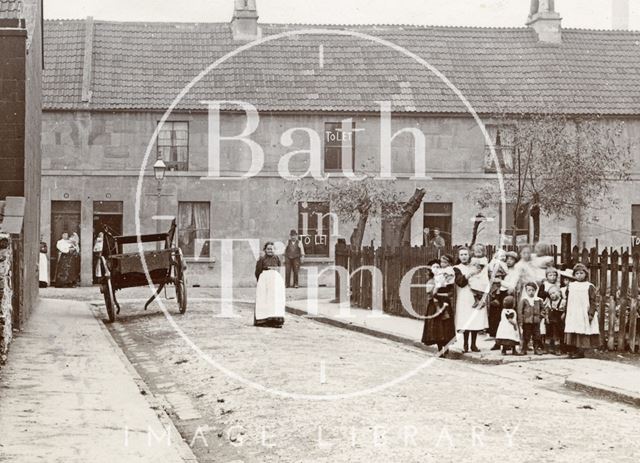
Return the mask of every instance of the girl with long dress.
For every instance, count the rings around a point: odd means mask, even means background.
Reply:
[[[275,255],[273,242],[267,242],[264,247],[264,255],[256,262],[255,275],[257,280],[256,297],[254,317],[254,326],[261,326],[282,327],[284,322],[285,304],[285,283],[279,271],[281,264],[279,257]]]
[[[428,284],[433,285],[432,295],[429,299],[427,308],[422,337],[422,342],[426,345],[437,345],[439,351],[444,358],[448,355],[448,349],[445,348],[456,336],[455,332],[454,317],[452,303],[454,284],[445,279],[442,284],[436,284],[433,277]],[[435,270],[442,274],[442,270],[450,269],[454,259],[448,255],[442,255],[439,261],[433,261],[428,264]]]
[[[594,285],[588,281],[588,270],[586,266],[579,263],[573,268],[573,275],[576,280],[568,284],[566,294],[567,300],[565,320],[565,342],[571,358],[584,358],[584,350],[599,347],[600,343],[600,336],[596,305],[596,291]]]
[[[464,348],[465,353],[469,351],[469,337],[471,337],[471,351],[476,352],[480,352],[476,344],[478,332],[485,330],[489,327],[487,309],[485,304],[476,305],[474,295],[468,283],[468,279],[476,273],[478,269],[470,265],[470,253],[468,248],[461,248],[458,252],[458,258],[460,263],[453,268],[457,269],[455,283],[456,298],[455,315],[455,327],[458,332],[463,332]]]

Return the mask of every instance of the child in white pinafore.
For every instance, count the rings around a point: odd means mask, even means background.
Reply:
[[[598,318],[596,308],[596,291],[594,285],[588,281],[588,268],[582,264],[577,264],[573,270],[574,281],[568,284],[566,293],[567,301],[565,320],[565,341],[571,358],[584,358],[584,349],[595,348],[600,345]]]
[[[501,314],[501,318],[496,335],[496,344],[502,347],[502,354],[506,355],[509,349],[511,350],[513,355],[516,355],[516,347],[520,344],[521,340],[515,307],[515,300],[513,296],[506,296],[503,301],[503,308]]]

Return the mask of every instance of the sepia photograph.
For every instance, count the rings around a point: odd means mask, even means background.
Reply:
[[[0,0],[0,462],[15,463],[423,463],[486,462],[637,463],[640,458],[640,4],[637,0],[231,0]]]

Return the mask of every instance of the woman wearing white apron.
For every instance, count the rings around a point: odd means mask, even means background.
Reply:
[[[458,258],[460,263],[454,267],[456,275],[455,282],[456,290],[455,323],[457,332],[463,331],[464,341],[464,351],[469,352],[469,334],[471,334],[471,351],[475,352],[479,352],[476,343],[478,332],[487,329],[489,326],[486,304],[475,304],[475,299],[472,291],[468,283],[468,278],[479,271],[474,267],[469,265],[470,259],[470,251],[466,248],[461,248],[458,252]]]
[[[48,247],[46,243],[41,241],[40,243],[39,262],[39,287],[44,288],[48,287],[50,283],[49,274],[49,263],[47,255],[48,251]]]
[[[267,242],[264,247],[265,254],[256,262],[255,275],[257,280],[256,299],[254,317],[254,326],[265,326],[280,327],[284,324],[285,302],[285,283],[278,269],[282,266],[280,260],[274,253],[274,246],[273,242]]]
[[[597,348],[600,344],[599,327],[596,306],[596,289],[588,280],[588,270],[586,266],[579,263],[573,269],[574,281],[567,286],[567,304],[565,320],[565,342],[571,358],[584,358],[584,349]]]

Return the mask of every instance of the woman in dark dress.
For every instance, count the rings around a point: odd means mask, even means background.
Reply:
[[[258,280],[262,272],[266,270],[278,268],[282,265],[279,257],[274,253],[274,243],[270,241],[265,244],[264,249],[264,255],[256,262],[255,273],[256,280]]]
[[[61,239],[55,244],[58,252],[57,257],[56,269],[54,281],[56,287],[69,287],[75,285],[77,279],[76,264],[75,264],[78,254],[74,243],[69,239],[69,235],[65,231],[62,235]]]
[[[256,289],[256,300],[254,314],[254,326],[261,326],[282,327],[284,322],[285,304],[285,285],[279,270],[281,263],[280,259],[276,256],[273,242],[269,242],[265,244],[264,250],[265,254],[256,262],[255,275],[258,281]]]
[[[429,298],[424,325],[422,337],[422,342],[426,345],[437,345],[439,351],[444,358],[448,353],[447,345],[456,338],[452,296],[453,298],[454,282],[446,282],[446,284],[435,288],[433,297]],[[441,272],[452,266],[453,258],[448,255],[443,255],[439,260],[431,261],[428,265],[433,268],[435,272]]]

